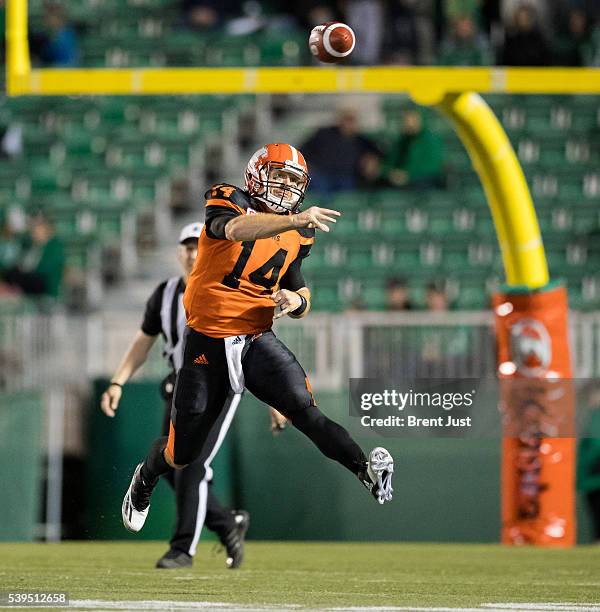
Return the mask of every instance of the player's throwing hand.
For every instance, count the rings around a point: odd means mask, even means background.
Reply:
[[[326,221],[331,223],[335,223],[338,221],[334,217],[342,216],[340,212],[335,210],[313,206],[303,211],[292,216],[292,221],[295,227],[317,228],[325,232],[330,232],[329,226],[324,223]]]

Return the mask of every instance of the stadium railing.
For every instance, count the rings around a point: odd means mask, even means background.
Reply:
[[[45,478],[47,483],[43,524],[39,525],[38,535],[47,540],[59,540],[61,536],[61,500],[64,453],[82,452],[87,442],[84,433],[90,394],[91,382],[110,375],[140,323],[138,312],[106,312],[85,316],[74,316],[62,311],[49,312],[0,312],[0,372],[0,401],[21,394],[25,400],[34,390],[42,397],[43,409],[40,413],[38,427],[41,431],[41,453],[46,459]],[[409,377],[448,378],[486,378],[494,375],[496,370],[495,343],[492,314],[486,311],[432,313],[418,311],[400,312],[313,313],[302,326],[290,320],[278,323],[275,330],[279,337],[290,346],[306,369],[315,390],[327,396],[344,392],[350,377],[392,378],[401,382]],[[580,378],[600,376],[600,314],[571,312],[570,323],[574,368]],[[148,361],[137,378],[159,381],[166,372],[158,341]],[[9,410],[0,414],[0,427],[6,426]]]

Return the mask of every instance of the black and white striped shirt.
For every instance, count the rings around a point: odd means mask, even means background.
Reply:
[[[186,324],[186,317],[183,302],[183,294],[185,290],[185,284],[182,277],[173,277],[159,284],[147,302],[141,329],[147,336],[156,336],[161,333],[165,342],[163,354],[174,371],[180,370],[183,360],[183,336]]]

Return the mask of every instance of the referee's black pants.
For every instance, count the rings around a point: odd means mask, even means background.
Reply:
[[[233,392],[241,376],[241,384],[261,401],[277,409],[298,429],[312,440],[323,454],[337,461],[356,474],[364,470],[366,456],[345,429],[325,416],[317,407],[306,374],[291,351],[270,331],[227,339],[212,338],[186,327],[183,365],[179,371],[175,388],[170,432],[165,456],[176,465],[192,464],[199,457],[210,453],[212,432],[216,423],[237,406],[241,395]]]
[[[223,420],[227,413],[224,412],[215,424],[215,432],[210,436],[204,452],[186,467],[181,470],[170,469],[164,476],[174,490],[176,498],[176,520],[175,529],[170,540],[170,550],[182,551],[193,556],[198,542],[203,525],[221,537],[225,535],[236,526],[234,518],[230,510],[223,507],[218,500],[212,489],[212,472],[207,474],[205,464],[209,449],[215,448],[210,443],[223,425]],[[165,411],[162,435],[167,436],[169,432],[172,406],[172,397],[167,396],[165,400]]]

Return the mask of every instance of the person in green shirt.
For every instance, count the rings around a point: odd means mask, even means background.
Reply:
[[[16,265],[19,259],[22,249],[22,243],[17,233],[11,225],[10,219],[4,218],[4,214],[0,210],[0,273],[4,270],[10,269]]]
[[[583,10],[574,8],[569,12],[567,22],[554,41],[554,52],[556,65],[578,67],[592,64],[594,53],[594,45],[592,37],[593,33],[587,15]]]
[[[415,109],[408,109],[403,111],[400,137],[387,149],[383,163],[383,180],[393,187],[424,189],[444,186],[444,174],[443,169],[444,157],[443,144],[439,136],[431,131],[427,124],[427,116],[424,111]]]
[[[481,22],[483,0],[444,0],[444,11],[447,22],[463,16],[468,16],[477,23]]]
[[[35,296],[47,296],[55,298],[60,297],[65,263],[64,248],[62,242],[56,235],[52,224],[49,219],[38,213],[31,219],[30,226],[31,243],[22,256],[18,265],[1,273],[3,281],[8,284],[21,289],[25,294]]]
[[[442,44],[438,63],[441,65],[452,66],[483,66],[490,65],[493,61],[490,46],[486,38],[482,33],[478,31],[475,21],[470,16],[461,16],[453,19],[451,34]]]

